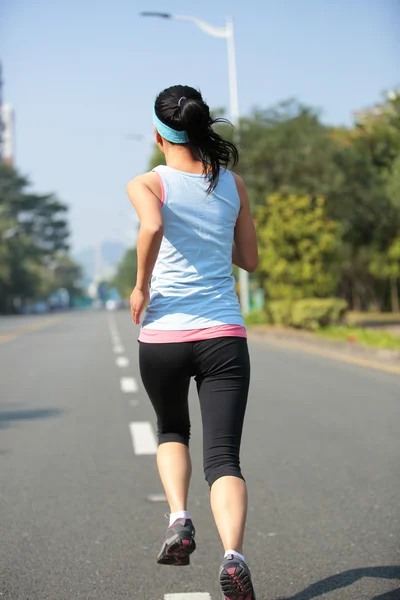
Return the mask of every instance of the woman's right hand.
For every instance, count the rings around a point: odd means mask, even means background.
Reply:
[[[130,299],[130,305],[131,313],[134,323],[138,325],[140,322],[140,318],[143,311],[145,307],[149,300],[149,292],[148,287],[144,290],[135,287],[131,294]]]

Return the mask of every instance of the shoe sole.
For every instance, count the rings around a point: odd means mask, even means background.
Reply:
[[[222,593],[224,600],[256,600],[253,585],[249,573],[239,566],[234,568],[224,568],[220,575],[220,584]]]
[[[157,559],[157,563],[162,565],[179,566],[186,566],[190,564],[190,555],[196,550],[196,544],[194,538],[182,539],[179,535],[175,535],[173,538],[168,540],[164,545]]]

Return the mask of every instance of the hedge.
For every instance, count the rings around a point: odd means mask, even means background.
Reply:
[[[271,322],[278,325],[289,326],[310,330],[315,330],[321,327],[325,327],[342,321],[347,311],[347,303],[343,300],[335,298],[318,299],[318,298],[305,299],[292,301],[288,300],[271,301],[267,303],[266,311],[270,318]]]

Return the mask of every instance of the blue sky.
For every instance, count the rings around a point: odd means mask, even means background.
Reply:
[[[255,106],[264,107],[293,96],[322,110],[324,121],[334,124],[350,124],[352,111],[372,104],[380,98],[381,92],[400,84],[400,5],[398,0],[340,0],[333,2],[322,0],[266,0],[184,2],[180,0],[106,0],[70,0],[64,3],[45,0],[3,0],[0,9],[0,58],[3,63],[4,97],[16,110],[16,160],[18,168],[29,176],[38,192],[55,191],[70,207],[73,249],[78,250],[107,239],[122,240],[128,244],[134,241],[134,216],[125,193],[126,182],[146,169],[151,149],[151,112],[155,95],[163,88],[178,82],[199,87],[212,108],[228,106],[228,80],[225,42],[208,36],[190,24],[138,17],[140,10],[160,10],[197,16],[217,26],[223,25],[226,14],[235,17],[235,27],[240,110],[245,115]],[[129,132],[150,136],[143,142],[127,141]]]

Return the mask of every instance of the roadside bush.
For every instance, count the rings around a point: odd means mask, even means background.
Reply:
[[[246,315],[245,320],[246,325],[250,326],[253,325],[258,325],[269,324],[271,323],[271,319],[270,319],[268,314],[263,310],[256,310],[258,311],[253,311]]]
[[[345,315],[347,308],[347,303],[343,300],[335,298],[329,298],[325,299],[306,299],[297,301],[292,305],[291,325],[295,327],[311,330],[315,330],[320,327],[325,327],[340,322]]]
[[[266,312],[269,316],[272,323],[278,325],[287,326],[291,325],[291,317],[293,302],[292,300],[275,300],[267,303]]]
[[[335,298],[318,299],[318,298],[305,299],[292,301],[290,300],[272,301],[267,304],[267,310],[273,323],[277,325],[290,326],[303,329],[313,330],[340,322],[345,316],[347,308],[347,303],[343,300]]]

